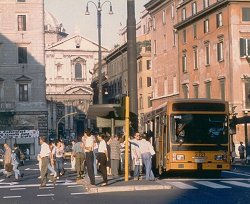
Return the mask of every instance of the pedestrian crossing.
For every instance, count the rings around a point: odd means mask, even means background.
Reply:
[[[200,189],[204,187],[210,188],[213,189],[225,189],[240,188],[238,187],[245,188],[250,188],[250,180],[248,179],[239,179],[233,180],[235,179],[230,180],[228,179],[222,180],[224,179],[218,180],[220,179],[204,180],[205,179],[198,180],[200,179],[194,180],[189,180],[189,179],[181,181],[178,181],[178,179],[175,181],[171,179],[164,179],[156,182],[160,183],[158,184],[165,185],[169,185],[173,187],[175,189],[184,189],[189,190],[196,189]]]

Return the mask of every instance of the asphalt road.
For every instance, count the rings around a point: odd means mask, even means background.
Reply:
[[[169,190],[157,190],[143,191],[106,193],[90,194],[85,190],[84,186],[75,182],[75,174],[68,169],[69,165],[65,165],[67,171],[65,175],[57,181],[56,185],[54,188],[50,182],[47,188],[39,189],[39,179],[38,181],[39,171],[36,162],[27,162],[21,169],[25,175],[22,181],[14,182],[14,177],[7,179],[3,176],[0,177],[0,204],[30,204],[28,203],[37,204],[41,203],[46,204],[54,203],[69,204],[75,203],[80,204],[85,203],[89,204],[94,203],[110,204],[108,203],[130,204],[134,203],[139,204],[145,204],[150,203],[154,204],[177,203],[185,204],[186,203],[209,203],[232,204],[249,203],[250,199],[250,167],[234,166],[231,172],[223,172],[221,178],[212,178],[178,177],[164,178],[157,180],[157,183],[171,185],[173,188]]]

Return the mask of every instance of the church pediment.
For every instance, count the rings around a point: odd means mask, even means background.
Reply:
[[[32,79],[24,75],[23,75],[20,77],[16,78],[17,83],[18,82],[23,81],[31,81]]]
[[[98,44],[89,40],[78,34],[77,35],[71,36],[69,36],[62,40],[58,42],[51,45],[48,49],[49,50],[58,50],[62,51],[63,50],[67,51],[72,50],[80,50],[93,51],[97,51],[98,49]],[[102,47],[102,51],[106,52],[108,51],[106,48]]]
[[[79,86],[75,87],[69,87],[65,92],[65,94],[69,94],[76,95],[74,94],[79,95],[92,95],[93,93],[92,89],[87,87]]]

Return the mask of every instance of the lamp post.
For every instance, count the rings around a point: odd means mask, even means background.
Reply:
[[[61,117],[58,121],[56,127],[56,135],[57,139],[59,139],[58,136],[58,127],[61,120],[66,117],[70,115],[78,114],[76,113],[78,112],[74,112],[67,114]]]
[[[102,58],[101,41],[101,16],[102,8],[105,3],[109,3],[110,4],[110,8],[109,13],[111,15],[113,14],[112,7],[112,5],[110,1],[105,1],[101,4],[100,0],[98,0],[98,1],[97,5],[96,3],[92,1],[88,1],[87,3],[85,15],[90,15],[89,10],[89,6],[88,8],[89,3],[92,3],[95,7],[97,11],[97,19],[98,37],[98,79],[99,83],[98,92],[98,103],[101,104],[103,103],[102,90]]]

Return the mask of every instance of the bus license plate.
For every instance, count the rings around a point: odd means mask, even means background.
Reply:
[[[201,158],[197,158],[196,160],[195,158],[195,163],[204,163],[205,161],[205,159]]]

